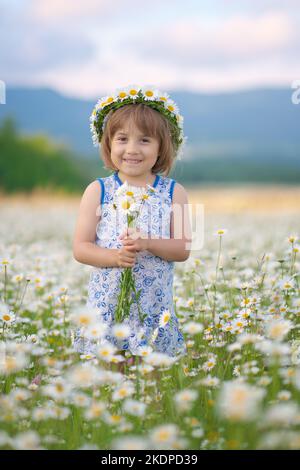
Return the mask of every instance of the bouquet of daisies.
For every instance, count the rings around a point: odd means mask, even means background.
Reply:
[[[138,220],[143,208],[145,201],[155,194],[155,190],[151,185],[147,185],[147,188],[130,187],[126,180],[123,185],[119,187],[115,194],[113,203],[113,207],[120,212],[123,217],[125,216],[127,234],[129,228],[136,229]],[[132,303],[136,300],[140,319],[142,323],[147,315],[141,311],[140,300],[141,290],[137,291],[135,284],[134,274],[131,267],[125,267],[121,274],[120,291],[118,296],[117,305],[115,313],[115,322],[120,323],[130,316],[130,308]]]

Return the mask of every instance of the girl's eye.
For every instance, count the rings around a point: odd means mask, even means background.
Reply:
[[[123,137],[121,137],[116,140],[121,140],[122,141],[127,139]],[[149,140],[145,138],[141,139],[146,142],[149,142]]]

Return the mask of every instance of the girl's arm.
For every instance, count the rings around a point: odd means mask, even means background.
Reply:
[[[155,239],[151,238],[147,240],[147,250],[156,256],[158,256],[168,261],[184,261],[188,259],[190,254],[192,237],[187,193],[182,185],[176,182],[174,188],[170,227],[170,239]]]
[[[83,194],[80,204],[73,242],[73,256],[78,262],[96,267],[118,267],[118,250],[100,247],[95,243],[96,237],[96,229],[100,219],[101,213],[101,206],[99,202],[101,199],[101,188],[99,182],[96,180],[89,184]]]

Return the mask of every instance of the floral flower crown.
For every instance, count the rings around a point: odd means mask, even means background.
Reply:
[[[183,152],[183,148],[186,142],[187,138],[183,133],[183,117],[179,113],[179,109],[175,102],[171,99],[168,94],[152,87],[127,86],[129,87],[120,88],[113,94],[99,99],[94,108],[90,117],[90,126],[93,142],[95,146],[99,146],[109,116],[108,115],[111,110],[114,111],[123,106],[129,104],[142,103],[147,105],[156,110],[165,116],[171,124],[171,136],[175,149],[176,158],[180,159]]]

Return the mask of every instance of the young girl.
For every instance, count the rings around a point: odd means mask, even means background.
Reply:
[[[189,203],[183,186],[167,176],[184,142],[182,127],[182,118],[175,103],[165,94],[151,88],[133,88],[128,87],[98,101],[91,117],[91,126],[94,142],[101,144],[101,155],[106,168],[114,171],[110,176],[97,179],[88,185],[82,197],[74,238],[73,253],[76,260],[94,267],[89,280],[87,306],[97,309],[101,321],[107,324],[106,336],[97,342],[81,337],[78,329],[73,343],[75,350],[84,354],[95,353],[96,345],[106,342],[120,345],[110,330],[114,323],[114,317],[120,285],[121,274],[124,268],[132,267],[137,289],[143,289],[139,300],[143,311],[147,314],[142,326],[136,303],[131,304],[129,323],[131,335],[123,341],[121,349],[139,355],[144,347],[151,346],[152,350],[174,356],[186,353],[186,347],[173,306],[173,278],[174,262],[182,262],[188,259],[190,253],[191,231],[190,223],[185,206]],[[116,224],[114,216],[115,211],[114,200],[116,193],[126,182],[125,187],[134,191],[144,191],[151,186],[154,194],[139,221],[138,228],[129,230],[122,223]],[[162,314],[170,314],[170,321],[162,324]],[[157,336],[153,342],[154,331]],[[140,335],[141,327],[144,334]]]

